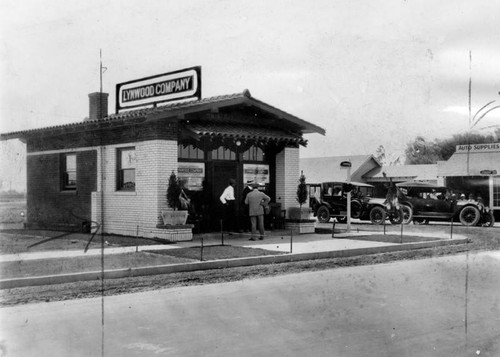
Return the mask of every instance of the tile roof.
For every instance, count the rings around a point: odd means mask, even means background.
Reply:
[[[201,123],[190,123],[185,125],[187,129],[199,136],[209,136],[239,138],[243,139],[264,140],[290,141],[305,145],[307,141],[303,139],[301,135],[286,132],[286,131],[274,128],[266,128],[261,126],[260,127],[242,124],[218,123],[203,122]]]
[[[217,96],[195,100],[158,105],[157,107],[136,109],[125,111],[110,115],[102,120],[89,120],[61,125],[2,134],[0,136],[0,140],[5,140],[46,131],[62,129],[80,129],[84,130],[88,127],[94,127],[100,124],[111,124],[125,120],[144,119],[161,119],[169,116],[174,117],[185,114],[194,113],[201,111],[208,110],[215,107],[233,106],[241,104],[257,106],[264,111],[271,113],[300,127],[303,133],[319,133],[324,135],[325,131],[324,129],[256,99],[251,96],[247,89],[241,93]]]

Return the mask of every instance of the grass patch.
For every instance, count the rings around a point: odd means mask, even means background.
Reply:
[[[219,245],[215,246],[207,246],[203,247],[203,260],[213,260],[237,258],[271,255],[285,254],[285,253],[256,248],[250,248],[227,245]],[[155,254],[175,256],[176,257],[200,260],[201,256],[201,246],[157,251],[147,251]]]
[[[3,230],[0,234],[0,254],[7,254],[59,250],[84,250],[88,243],[92,239],[92,234],[60,232],[43,230],[13,230]],[[111,235],[104,235],[105,247],[135,246],[137,244],[142,246],[147,245],[152,245],[171,244],[164,240],[123,236]],[[89,248],[101,248],[101,235],[95,235],[92,240]],[[29,248],[34,244],[40,243],[50,238],[54,238],[53,239]]]
[[[24,222],[25,218],[21,213],[26,214],[26,200],[15,200],[15,199],[11,201],[9,200],[0,201],[0,223],[20,223]]]

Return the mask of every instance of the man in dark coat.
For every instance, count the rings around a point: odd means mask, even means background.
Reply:
[[[260,236],[260,240],[264,240],[264,206],[268,205],[270,201],[270,197],[261,191],[258,190],[259,185],[256,183],[252,183],[253,190],[246,196],[245,203],[249,205],[249,213],[251,222],[252,230],[252,235],[250,240],[254,241],[255,239],[257,224],[259,230]]]
[[[253,180],[248,180],[246,185],[242,193],[242,201],[241,201],[243,208],[243,214],[242,227],[245,233],[251,230],[251,224],[249,216],[249,210],[248,206],[245,202],[245,200],[248,194],[249,193],[253,190],[252,186]]]

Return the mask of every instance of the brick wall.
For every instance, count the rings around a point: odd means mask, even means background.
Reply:
[[[54,228],[82,230],[82,222],[91,220],[91,192],[96,190],[97,160],[96,150],[77,151],[77,185],[76,190],[62,190],[61,160],[63,159],[63,153],[40,154],[27,156],[27,225]]]
[[[287,209],[291,207],[298,207],[298,204],[296,200],[296,194],[299,176],[300,176],[299,165],[299,148],[284,148],[281,152],[276,155],[276,202],[281,202],[282,208]]]
[[[140,236],[151,236],[156,229],[157,224],[162,222],[160,216],[161,210],[167,209],[166,193],[169,175],[173,171],[177,172],[177,141],[171,140],[152,140],[133,144],[111,145],[105,147],[103,151],[104,160],[103,164],[104,170],[102,190],[93,194],[92,206],[94,206],[93,219],[98,222],[102,222],[101,213],[101,201],[104,205],[104,232],[135,236],[138,228]],[[136,184],[135,191],[116,191],[117,173],[117,150],[120,148],[134,146],[136,151]],[[101,177],[100,168],[97,176]]]

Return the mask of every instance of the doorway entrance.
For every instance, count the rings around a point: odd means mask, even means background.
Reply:
[[[238,193],[240,190],[240,183],[238,179],[238,163],[234,162],[213,162],[211,172],[209,172],[211,184],[211,206],[212,210],[211,215],[211,227],[213,231],[220,231],[220,222],[224,217],[224,207],[220,201],[220,197],[224,190],[228,185],[231,178],[235,180],[236,184],[234,188],[236,201],[235,202],[236,213],[235,211],[236,220],[239,215],[239,206]],[[238,227],[238,221],[234,222],[233,221],[234,227]]]

